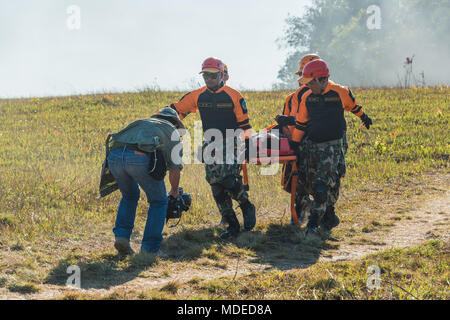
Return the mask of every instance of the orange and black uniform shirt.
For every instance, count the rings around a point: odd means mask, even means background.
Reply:
[[[224,85],[216,91],[212,91],[205,86],[199,89],[190,92],[183,96],[179,102],[171,104],[170,107],[177,111],[181,120],[191,113],[195,113],[198,109],[202,121],[203,131],[210,129],[216,129],[220,130],[225,138],[227,129],[242,129],[246,137],[251,134],[251,126],[249,120],[247,105],[245,100],[240,92],[228,86]]]
[[[285,101],[284,107],[283,108],[282,115],[287,116],[291,116],[292,111],[292,101],[293,97],[295,94],[295,92],[294,92],[290,94],[289,94]],[[293,115],[295,116],[295,114],[292,114]]]
[[[351,112],[360,118],[364,114],[361,107],[357,105],[355,97],[349,88],[331,82],[330,80],[324,92],[318,95],[313,94],[311,90],[307,91],[302,97],[296,120],[296,125],[294,130],[292,139],[296,142],[300,142],[307,131],[308,137],[313,143],[318,143],[335,140],[342,138],[343,136],[346,124],[344,116],[344,110]]]
[[[296,117],[299,111],[299,108],[302,97],[306,92],[310,89],[304,85],[303,85],[296,91],[292,93],[286,98],[282,114],[286,116],[292,116]],[[292,134],[296,126],[289,126],[289,130],[290,130]]]

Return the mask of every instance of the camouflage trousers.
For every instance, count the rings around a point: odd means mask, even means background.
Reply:
[[[318,185],[325,185],[327,190],[327,208],[333,208],[339,197],[340,183],[340,178],[344,177],[346,172],[346,162],[345,157],[348,147],[346,131],[344,131],[341,147],[339,149],[339,143],[333,147],[333,161],[335,165],[334,171],[337,171],[339,178],[333,178],[335,175],[330,175],[332,182],[327,184],[321,183],[328,174],[323,166],[321,167],[318,161],[317,156],[313,156],[313,153],[320,154],[331,152],[326,148],[324,149],[319,147],[320,145],[314,144],[306,138],[302,142],[300,146],[300,155],[298,162],[298,180],[297,189],[295,197],[295,206],[298,218],[302,222],[308,217],[314,203],[309,196],[314,196],[316,188],[324,189]]]
[[[213,196],[215,201],[223,218],[229,215],[235,215],[233,208],[232,200],[236,201],[241,205],[248,202],[248,194],[244,187],[241,174],[240,176],[241,164],[205,164],[206,181],[210,184]]]
[[[318,223],[325,213],[328,207],[333,208],[339,197],[340,185],[340,180],[345,174],[346,169],[343,139],[317,144],[309,143],[306,165],[305,180],[303,187],[300,191],[312,195],[314,199],[310,205],[310,220]]]

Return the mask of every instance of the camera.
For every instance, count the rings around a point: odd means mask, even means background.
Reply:
[[[181,219],[182,214],[184,211],[188,211],[192,203],[192,199],[190,195],[191,194],[185,193],[183,192],[183,188],[179,186],[178,190],[180,195],[176,198],[169,194],[168,197],[168,206],[166,216],[166,222],[170,219],[178,218]]]

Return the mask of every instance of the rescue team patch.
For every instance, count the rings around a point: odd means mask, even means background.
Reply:
[[[307,98],[307,102],[313,103],[317,103],[321,101],[322,100],[318,97],[314,97],[310,96],[308,97]]]
[[[248,111],[247,106],[247,104],[244,98],[241,98],[240,100],[240,104],[243,112],[245,115]]]
[[[212,103],[204,102],[199,102],[198,105],[199,108],[210,108],[212,107]]]
[[[326,97],[325,100],[325,102],[339,102],[341,101],[340,97]]]
[[[217,108],[233,108],[233,104],[231,103],[217,103]]]
[[[307,101],[313,103],[317,103],[321,101],[330,102],[341,102],[341,101],[340,97],[327,97],[323,98],[319,97],[311,97],[311,96],[307,98]]]

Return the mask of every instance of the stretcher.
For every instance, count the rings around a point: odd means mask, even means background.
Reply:
[[[269,164],[277,163],[284,164],[281,180],[281,185],[285,189],[289,181],[285,181],[285,171],[289,162],[292,168],[291,172],[290,199],[290,208],[292,219],[296,225],[300,226],[301,224],[298,218],[297,213],[295,207],[295,197],[297,188],[298,176],[297,160],[297,156],[293,154],[288,155],[272,155],[269,157],[263,157],[251,158],[249,161],[250,164],[254,164],[258,165]],[[242,165],[242,169],[244,186],[247,191],[249,190],[249,183],[247,165],[248,164],[245,160]],[[266,129],[267,132],[276,126],[273,126]]]

